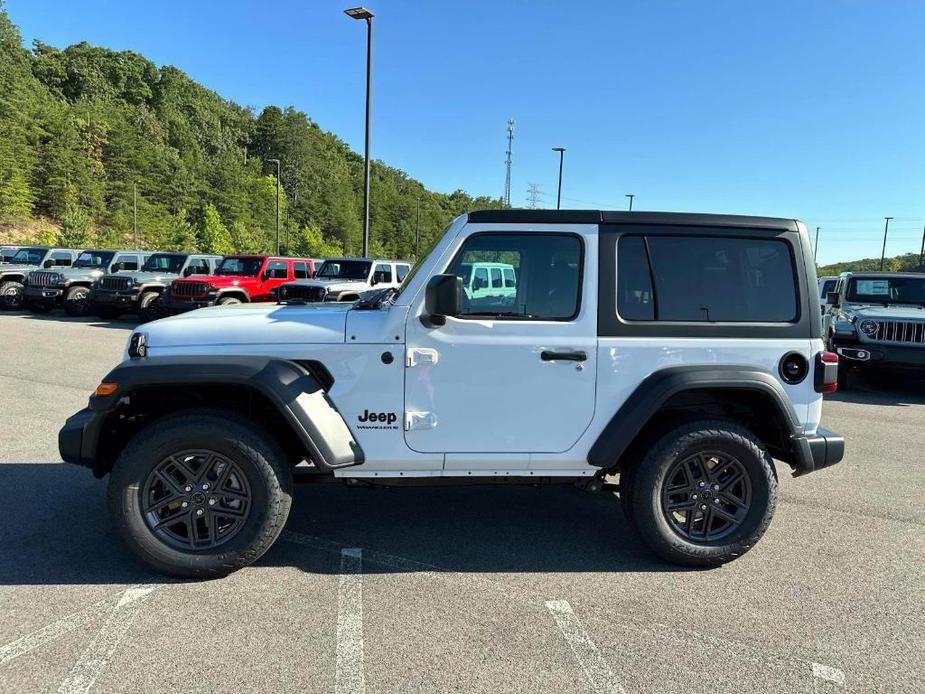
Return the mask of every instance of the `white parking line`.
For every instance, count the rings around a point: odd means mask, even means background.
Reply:
[[[137,615],[140,606],[158,586],[137,586],[126,590],[92,641],[58,689],[58,694],[84,694],[90,690],[109,661]]]
[[[362,593],[362,548],[343,548],[341,552],[341,565],[338,598],[338,613],[335,688],[336,694],[363,694],[365,690],[365,676],[363,656],[363,616]]]
[[[0,665],[53,641],[57,640],[73,630],[83,627],[109,612],[112,608],[111,599],[100,601],[81,611],[68,615],[1,647],[0,648]]]
[[[553,616],[563,636],[569,645],[580,665],[595,691],[608,694],[626,694],[624,690],[603,658],[599,650],[584,628],[568,602],[563,600],[545,601],[546,607]]]

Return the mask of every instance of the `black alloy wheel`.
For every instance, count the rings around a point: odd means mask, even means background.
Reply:
[[[751,481],[744,467],[737,459],[717,450],[697,453],[675,463],[665,476],[661,496],[662,510],[672,530],[684,539],[693,542],[714,542],[727,536],[739,528],[747,516],[751,506],[752,494]]]
[[[230,541],[246,523],[252,508],[252,496],[247,477],[236,463],[217,452],[205,450],[186,450],[170,456],[158,463],[148,475],[140,492],[140,506],[146,525],[158,539],[174,549],[185,551],[211,549]]]

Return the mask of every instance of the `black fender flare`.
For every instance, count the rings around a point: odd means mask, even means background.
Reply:
[[[604,468],[609,467],[623,455],[638,433],[671,397],[684,391],[709,389],[746,390],[760,393],[769,398],[787,426],[798,469],[808,448],[798,441],[803,435],[802,425],[784,388],[770,372],[761,369],[733,366],[708,365],[692,366],[670,367],[654,372],[644,379],[626,400],[604,428],[590,449],[587,458],[589,465]],[[808,464],[812,470],[812,456]]]
[[[91,396],[89,407],[98,423],[116,409],[120,400],[143,388],[153,386],[234,385],[252,388],[267,398],[299,440],[318,469],[329,471],[338,468],[362,464],[365,459],[362,449],[323,386],[324,375],[316,376],[309,367],[296,362],[272,357],[250,356],[208,356],[172,356],[140,358],[124,362],[112,370],[102,382],[117,384],[117,390],[110,396]],[[98,433],[96,437],[84,426],[80,450],[80,463],[94,467],[99,433],[102,426],[88,427]],[[62,457],[70,462],[79,462],[67,459],[62,449]]]
[[[216,295],[216,303],[218,299],[228,295],[233,295],[242,298],[242,303],[251,303],[250,296],[246,290],[236,287],[230,287],[217,290]]]

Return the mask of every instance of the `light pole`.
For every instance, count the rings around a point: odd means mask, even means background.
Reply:
[[[420,193],[417,197],[416,227],[415,261],[419,261],[420,247],[420,210],[421,198]]]
[[[557,210],[560,209],[561,203],[562,173],[563,175],[563,163],[565,148],[561,147],[553,147],[552,151],[558,152],[560,157],[559,166],[558,182],[557,203]]]
[[[133,248],[138,249],[137,234],[138,230],[137,219],[137,181],[133,181]]]
[[[814,262],[817,257],[818,243],[819,239],[820,226],[817,226],[815,231],[814,254]]]
[[[625,195],[629,200],[629,204],[628,211],[632,211],[633,206],[633,202],[635,195],[633,194],[627,194]]]
[[[885,220],[884,235],[882,250],[880,265],[880,271],[884,270],[883,269],[885,256],[885,249],[886,245],[889,222],[894,217],[884,217]]]
[[[268,161],[276,164],[276,246],[276,255],[280,255],[280,166],[281,164],[279,159],[269,159]]]
[[[370,130],[371,84],[372,44],[372,25],[373,13],[362,6],[345,10],[345,14],[357,20],[365,20],[367,24],[367,46],[366,79],[365,133],[365,143],[364,200],[363,257],[369,256],[369,230],[370,208]]]

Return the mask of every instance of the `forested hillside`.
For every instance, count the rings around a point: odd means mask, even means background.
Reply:
[[[31,52],[23,47],[20,32],[0,5],[0,241],[54,242],[72,246],[119,246],[132,243],[133,184],[137,186],[139,246],[149,248],[268,252],[275,244],[275,166],[269,158],[282,160],[282,235],[285,241],[287,221],[291,232],[290,253],[321,256],[361,252],[363,159],[332,133],[324,131],[305,114],[290,108],[266,107],[259,115],[197,84],[175,67],[159,67],[132,51],[117,52],[83,43],[60,49],[35,41]],[[459,190],[449,195],[431,192],[399,170],[374,161],[372,171],[371,252],[409,258],[414,256],[417,206],[420,199],[421,244],[423,248],[453,216],[467,209],[501,206],[501,199],[473,198]]]
[[[859,260],[842,262],[820,267],[818,271],[818,276],[831,275],[837,275],[842,272],[876,271],[880,269],[880,257]],[[920,253],[908,253],[898,256],[885,258],[883,266],[884,270],[896,272],[925,272],[925,267],[920,260]]]

